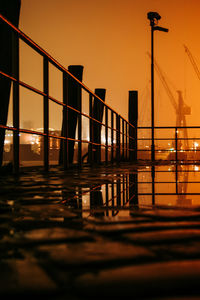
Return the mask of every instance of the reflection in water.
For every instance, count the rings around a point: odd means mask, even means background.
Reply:
[[[179,206],[200,205],[200,189],[199,191],[200,176],[199,167],[190,165],[174,165],[172,166],[154,166],[141,169],[134,173],[129,172],[117,174],[114,174],[111,182],[89,188],[85,188],[77,187],[76,191],[70,198],[63,194],[64,202],[67,206],[80,211],[80,216],[85,217],[92,216],[97,217],[101,217],[105,216],[110,217],[119,215],[122,216],[130,215],[130,210],[146,206],[167,206]]]
[[[192,204],[192,199],[187,198],[187,187],[188,183],[189,167],[187,166],[185,166],[185,170],[182,169],[181,166],[179,166],[176,165],[175,177],[176,181],[176,186],[177,200],[177,204],[180,205],[188,205]],[[178,166],[180,169],[181,170],[178,170]]]

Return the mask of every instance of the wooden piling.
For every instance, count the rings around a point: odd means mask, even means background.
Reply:
[[[132,161],[136,161],[137,159],[137,131],[138,113],[138,91],[129,91],[129,123],[135,127],[133,129],[133,127],[129,125],[129,160]]]
[[[0,21],[0,39],[1,43],[0,52],[0,70],[5,73],[12,76],[13,74],[13,53],[15,50],[15,46],[12,32],[8,26],[8,25]],[[8,112],[9,102],[10,97],[11,81],[1,75],[0,82],[1,99],[0,104],[0,125],[7,125]],[[18,27],[20,11],[21,1],[19,0],[14,1],[12,0],[8,0],[4,1],[0,1],[0,10],[1,14],[11,22],[17,27]],[[0,166],[1,168],[3,157],[4,144],[5,134],[5,129],[0,129]],[[16,69],[15,65],[14,69]]]
[[[93,118],[100,122],[99,123],[94,121],[93,124],[93,139],[94,143],[99,144],[101,144],[101,130],[102,126],[101,124],[103,119],[104,105],[103,103],[98,100],[99,99],[94,98],[93,113]],[[94,148],[94,154],[93,159],[94,157],[94,162],[97,163],[101,162],[101,146],[99,145],[94,145],[93,150]],[[105,102],[106,89],[98,88],[96,89],[95,90],[95,94]]]
[[[68,105],[81,112],[82,104],[82,97],[81,88],[78,84],[73,78],[69,77],[68,76],[67,85],[67,94]],[[82,126],[81,122],[82,116],[77,112],[69,108],[68,110],[67,117],[67,130],[68,138],[70,138],[75,139],[76,133],[77,121],[79,122],[78,131],[78,138],[81,139],[81,134]],[[69,72],[73,75],[80,81],[82,82],[83,72],[83,66],[79,65],[70,65],[68,68]],[[64,155],[67,155],[69,163],[70,165],[73,161],[74,155],[74,148],[75,142],[71,140],[69,140],[67,149],[68,153],[64,153]],[[61,143],[60,152],[60,156],[59,161],[61,165],[63,162],[63,157],[62,153],[63,149],[63,143]],[[80,161],[81,153],[81,142],[80,140],[78,147],[78,154],[79,152],[78,158]],[[63,124],[62,125],[62,136],[64,131]]]

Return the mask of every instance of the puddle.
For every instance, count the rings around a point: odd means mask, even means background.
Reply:
[[[112,181],[108,183],[97,185],[90,189],[86,188],[77,187],[76,191],[72,197],[64,201],[66,206],[76,209],[81,209],[83,217],[94,216],[98,217],[103,216],[119,216],[124,217],[130,215],[131,210],[146,206],[150,207],[155,206],[182,208],[183,207],[193,207],[200,206],[200,165],[169,165],[167,166],[148,166],[141,168],[136,172],[132,173],[128,171],[112,174]]]

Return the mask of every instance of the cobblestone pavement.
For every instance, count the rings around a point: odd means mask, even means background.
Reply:
[[[124,165],[113,169],[101,167],[94,169],[85,168],[80,171],[75,169],[67,172],[53,169],[48,175],[34,171],[21,174],[18,178],[8,175],[1,175],[0,226],[0,295],[6,297],[14,295],[24,299],[39,297],[43,299],[84,299],[107,298],[158,299],[170,300],[187,299],[200,299],[200,211],[199,207],[182,208],[128,205],[112,206],[97,205],[92,208],[88,207],[83,208],[83,193],[87,201],[87,195],[96,185],[111,184],[116,174],[127,174],[136,172],[137,168]]]

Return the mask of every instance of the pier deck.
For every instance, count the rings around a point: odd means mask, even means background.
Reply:
[[[55,168],[47,174],[34,171],[24,172],[18,177],[14,177],[8,174],[1,175],[0,226],[0,294],[6,296],[19,296],[24,299],[41,296],[45,299],[93,299],[101,297],[105,299],[119,297],[123,299],[130,296],[134,299],[199,299],[200,295],[199,283],[200,279],[200,211],[197,205],[188,207],[144,204],[133,204],[126,198],[128,194],[126,184],[123,192],[123,182],[113,188],[113,195],[119,196],[116,191],[121,187],[120,200],[106,201],[98,195],[106,193],[110,196],[112,190],[111,185],[119,180],[118,175],[135,174],[139,171],[143,171],[143,167],[125,165],[104,168],[106,167],[75,169],[65,172]]]

